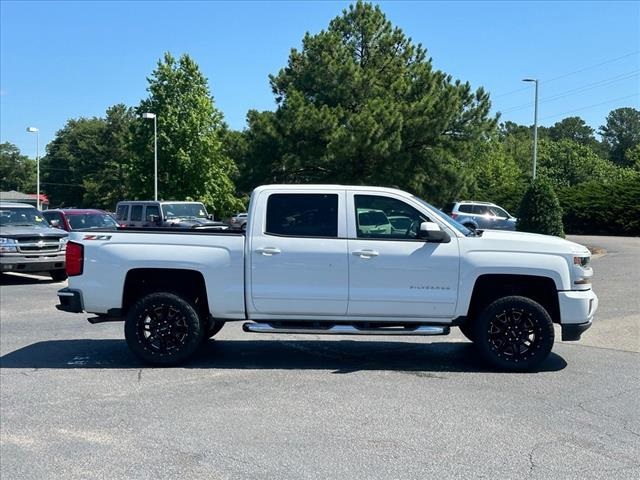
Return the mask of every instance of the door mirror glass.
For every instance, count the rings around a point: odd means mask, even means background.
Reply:
[[[419,229],[418,234],[418,238],[424,239],[428,242],[441,243],[447,243],[450,241],[450,237],[445,231],[441,230],[440,226],[433,222],[422,222]]]
[[[51,227],[58,228],[60,227],[60,221],[56,219],[53,219],[49,221]]]

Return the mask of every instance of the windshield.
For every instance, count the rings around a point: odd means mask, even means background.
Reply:
[[[418,197],[413,196],[413,198],[430,209],[439,213],[440,214],[440,218],[456,230],[466,236],[475,236],[475,233],[469,229],[465,227],[456,221],[440,210],[436,208],[427,202]]]
[[[0,209],[0,225],[5,226],[30,226],[49,227],[48,223],[40,213],[39,211],[34,208],[8,207],[2,206]]]
[[[74,214],[67,217],[69,225],[72,230],[80,229],[103,228],[118,227],[117,223],[113,218],[106,214],[100,213],[89,213],[85,214]]]
[[[166,219],[177,218],[198,218],[207,219],[207,213],[203,204],[199,203],[167,203],[162,205],[163,214]]]

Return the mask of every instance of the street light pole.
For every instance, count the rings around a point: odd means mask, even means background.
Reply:
[[[525,82],[531,82],[535,83],[535,95],[534,118],[534,133],[533,156],[533,179],[535,180],[536,176],[537,154],[537,130],[538,108],[538,79],[527,78],[522,80]]]
[[[37,194],[36,204],[36,208],[40,211],[40,176],[39,153],[39,129],[34,127],[27,127],[26,131],[29,133],[36,133],[36,157],[37,175],[36,196]]]
[[[142,118],[149,119],[153,119],[154,123],[154,200],[157,201],[158,199],[158,171],[157,148],[157,118],[156,114],[147,112],[142,114]]]

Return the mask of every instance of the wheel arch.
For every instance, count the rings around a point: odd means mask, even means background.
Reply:
[[[554,323],[561,323],[560,310],[556,284],[552,278],[541,276],[513,274],[483,274],[476,279],[466,317],[467,321],[471,321],[490,304],[500,298],[511,296],[520,296],[528,298],[537,302],[546,310]]]
[[[209,318],[210,314],[205,281],[203,275],[198,271],[186,269],[152,268],[136,268],[128,271],[125,278],[122,303],[122,312],[124,316],[138,299],[150,293],[165,291],[175,294],[189,301],[203,319]]]

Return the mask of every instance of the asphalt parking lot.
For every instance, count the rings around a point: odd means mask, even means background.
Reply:
[[[44,277],[3,275],[0,281],[0,478],[5,479],[119,479],[123,478],[256,479],[292,478],[383,479],[463,478],[512,479],[636,479],[640,477],[640,300],[640,239],[601,237],[571,237],[587,245],[604,247],[609,253],[594,258],[594,288],[601,301],[596,325],[577,343],[557,342],[549,359],[536,374],[493,373],[477,362],[473,348],[457,331],[448,337],[404,338],[273,336],[242,333],[239,323],[226,325],[216,339],[209,341],[195,361],[183,368],[160,369],[145,367],[130,354],[124,342],[121,323],[89,325],[84,316],[57,312],[55,292],[66,283],[53,283]]]

